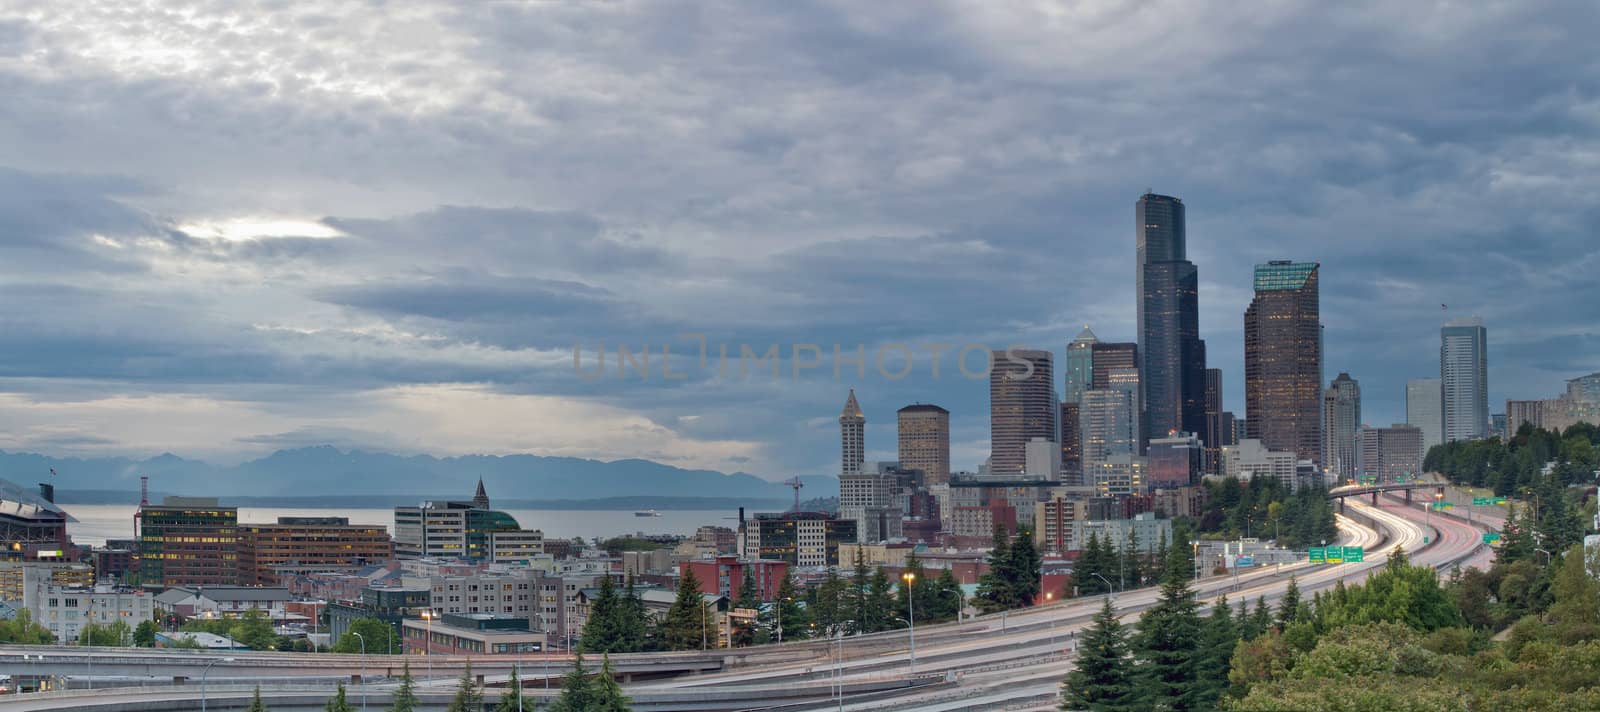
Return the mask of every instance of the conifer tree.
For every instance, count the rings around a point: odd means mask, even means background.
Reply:
[[[1300,593],[1297,581],[1297,577],[1292,575],[1284,594],[1281,598],[1277,614],[1276,623],[1280,630],[1285,630],[1292,624],[1298,620],[1300,612]]]
[[[523,712],[534,709],[535,702],[527,700],[522,691],[522,683],[517,674],[513,668],[507,689],[494,709],[494,712]]]
[[[1139,688],[1146,708],[1185,712],[1198,709],[1199,688],[1196,665],[1200,641],[1201,621],[1196,603],[1184,577],[1170,566],[1156,605],[1142,614],[1134,642],[1135,656],[1140,665]]]
[[[447,707],[447,712],[481,712],[483,704],[483,695],[476,678],[473,674],[470,661],[465,666],[461,678],[459,679],[456,693]]]
[[[403,668],[403,674],[400,685],[395,691],[391,701],[389,712],[415,712],[419,703],[415,693],[415,683],[409,667],[409,661],[405,661]]]
[[[855,550],[853,562],[853,573],[850,596],[853,613],[853,628],[856,633],[874,632],[878,629],[873,622],[868,593],[870,571],[865,561],[862,549],[858,546]]]
[[[648,650],[650,646],[647,636],[652,626],[653,621],[636,588],[633,575],[629,574],[624,592],[620,604],[620,640],[614,650],[620,652],[640,652]]]
[[[1010,583],[1013,578],[1011,571],[1013,565],[1008,537],[1002,525],[996,524],[993,531],[993,541],[987,564],[990,569],[981,576],[976,597],[979,607],[991,612],[1013,608],[1016,599]]]
[[[255,686],[251,702],[245,712],[269,712],[261,697],[261,693],[259,684]]]
[[[1038,601],[1040,594],[1040,573],[1042,559],[1034,543],[1032,532],[1026,528],[1020,528],[1016,539],[1011,545],[1006,558],[1007,564],[1005,570],[1006,582],[1010,590],[1010,606],[1014,608],[1035,605]]]
[[[354,712],[346,698],[346,689],[344,683],[338,683],[335,695],[326,702],[324,709],[325,712]]]
[[[596,696],[594,687],[584,666],[582,654],[574,655],[572,669],[564,676],[559,697],[550,705],[549,712],[586,712],[594,706]]]
[[[611,662],[608,656],[603,659],[602,667],[592,687],[593,693],[590,707],[585,708],[586,712],[629,712],[629,705],[630,701],[623,693],[620,686],[615,679]]]
[[[1131,712],[1142,709],[1133,678],[1128,631],[1118,620],[1108,598],[1083,637],[1082,644],[1078,649],[1074,667],[1062,685],[1062,710],[1100,712]]]
[[[1251,627],[1257,637],[1274,629],[1274,620],[1273,615],[1265,600],[1264,596],[1259,596],[1251,620]]]
[[[580,649],[586,652],[607,652],[618,649],[622,643],[622,617],[625,613],[622,601],[610,576],[601,576],[599,590],[589,607],[589,615],[580,635]]]
[[[734,603],[734,608],[743,609],[759,609],[761,605],[761,599],[755,579],[753,566],[746,566],[741,584],[738,591],[738,595]],[[734,627],[732,645],[739,647],[749,646],[755,643],[756,633],[756,621],[742,621]]]
[[[804,609],[800,604],[799,595],[794,585],[792,577],[786,571],[779,588],[773,607],[776,612],[776,622],[785,640],[799,640],[808,636],[809,628]]]
[[[1197,677],[1199,689],[1196,699],[1196,709],[1205,710],[1215,709],[1229,686],[1230,663],[1239,639],[1239,632],[1226,597],[1222,596],[1213,606],[1211,612],[1202,625],[1199,655],[1197,662]]]
[[[891,586],[886,570],[882,567],[877,567],[868,580],[866,632],[874,632],[893,629],[897,625],[893,617],[894,603]]]
[[[667,650],[697,650],[715,644],[716,636],[712,626],[710,613],[705,608],[704,599],[699,589],[700,584],[691,570],[686,570],[680,580],[675,599],[667,613],[661,627],[662,643]]]

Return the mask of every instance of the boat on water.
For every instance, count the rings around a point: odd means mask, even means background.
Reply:
[[[658,517],[663,516],[656,510],[650,509],[648,510],[641,510],[634,513],[636,517]]]

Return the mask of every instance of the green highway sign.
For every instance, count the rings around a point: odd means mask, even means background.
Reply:
[[[1472,501],[1472,506],[1487,506],[1493,504],[1493,499],[1488,497],[1474,497]]]
[[[1331,546],[1326,548],[1325,553],[1325,562],[1331,564],[1343,563],[1342,547],[1336,546]]]
[[[1311,547],[1308,551],[1310,563],[1325,563],[1325,549],[1321,547]]]
[[[1495,497],[1493,500],[1493,504],[1498,505],[1503,505],[1507,504],[1507,499],[1504,497]]]
[[[1492,532],[1487,532],[1482,534],[1482,543],[1488,544],[1496,542],[1500,540],[1502,536],[1498,533]]]
[[[1360,547],[1347,546],[1343,548],[1343,558],[1345,562],[1362,562],[1364,559],[1364,549]]]

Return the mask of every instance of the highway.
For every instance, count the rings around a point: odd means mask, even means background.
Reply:
[[[700,653],[617,656],[614,660],[636,680],[624,685],[637,710],[897,710],[1051,709],[1060,681],[1070,668],[1077,636],[1104,600],[1097,596],[951,623],[917,627],[915,665],[911,661],[908,630],[827,640]],[[1338,581],[1358,582],[1383,565],[1394,547],[1404,547],[1415,562],[1447,569],[1455,563],[1485,560],[1490,551],[1481,544],[1482,516],[1477,524],[1383,496],[1376,507],[1351,498],[1339,522],[1342,544],[1366,547],[1364,562],[1335,565],[1294,564],[1257,570],[1237,577],[1208,577],[1194,584],[1198,599],[1208,605],[1218,597],[1276,600],[1293,574],[1305,597]],[[259,679],[274,711],[319,710],[335,677],[397,670],[399,657],[239,653],[212,669],[209,709],[242,708],[255,681]],[[0,702],[0,710],[52,710],[199,709],[199,670],[193,670],[188,684],[180,687],[125,688],[87,698],[84,691],[27,695]],[[221,655],[174,651],[95,651],[97,673],[120,664],[114,658],[140,658],[148,673],[170,675]],[[85,664],[79,648],[9,647],[0,652],[5,671],[23,671],[28,666],[62,666],[64,675],[79,673]],[[547,663],[555,676],[568,664],[561,656],[525,656],[519,661],[498,657],[472,660],[490,685],[502,684],[518,661],[524,678],[538,678]],[[464,659],[434,658],[436,681],[424,690],[425,709],[442,709]],[[1114,606],[1128,624],[1155,601],[1158,591],[1147,589],[1111,595]],[[386,680],[367,686],[373,705],[386,705],[392,684]],[[425,659],[411,658],[413,674],[423,675]],[[543,687],[527,688],[528,698],[544,696]],[[356,702],[361,688],[356,685],[349,694]],[[44,657],[43,661],[21,659],[24,655]],[[843,701],[835,693],[842,679]]]

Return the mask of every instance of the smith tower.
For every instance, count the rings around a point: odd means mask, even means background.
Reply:
[[[841,442],[841,475],[861,475],[864,464],[864,434],[865,418],[852,388],[839,418]]]
[[[1143,407],[1145,411],[1143,438],[1165,437],[1172,432],[1205,432],[1205,354],[1198,328],[1198,269],[1186,258],[1185,210],[1181,199],[1146,192],[1136,203],[1136,261],[1138,350]]]

